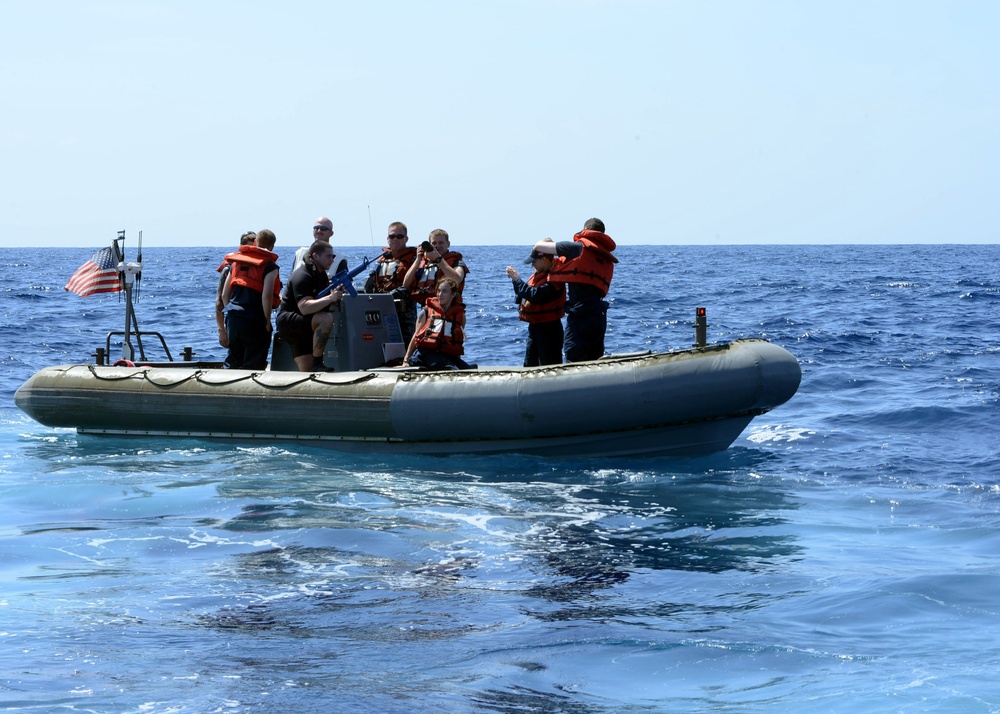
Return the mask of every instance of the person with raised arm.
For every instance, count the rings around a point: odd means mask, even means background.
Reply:
[[[616,247],[615,241],[606,234],[604,222],[596,217],[587,220],[582,231],[573,236],[573,241],[563,241],[556,243],[557,256],[549,273],[549,283],[567,283],[566,322],[564,344],[566,362],[574,362],[599,359],[604,355],[608,305],[604,299],[608,293],[618,259],[612,253]]]
[[[443,277],[450,278],[456,283],[460,298],[466,276],[470,272],[460,253],[451,250],[449,234],[444,229],[436,229],[431,232],[427,241],[422,242],[416,251],[415,259],[405,276],[403,285],[410,291],[410,295],[414,302],[422,305],[426,303],[427,299],[434,296],[439,279]]]
[[[564,332],[561,320],[566,302],[566,288],[564,283],[549,283],[549,274],[556,255],[556,244],[549,237],[536,243],[525,263],[533,266],[535,273],[525,282],[511,265],[506,268],[507,277],[511,279],[517,302],[520,319],[528,324],[528,336],[523,367],[562,364]]]

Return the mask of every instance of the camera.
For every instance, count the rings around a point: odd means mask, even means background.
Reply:
[[[425,253],[430,252],[434,250],[432,244],[426,240],[421,243],[421,248]]]

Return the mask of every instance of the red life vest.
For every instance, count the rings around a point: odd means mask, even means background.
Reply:
[[[447,312],[443,311],[437,297],[428,297],[425,305],[428,315],[421,328],[415,335],[415,347],[438,351],[444,354],[453,355],[462,355],[464,351],[464,337],[465,307],[456,296]]]
[[[403,284],[403,280],[416,255],[416,248],[406,248],[398,258],[392,257],[387,259],[379,258],[375,272],[374,287],[375,293],[389,293]],[[390,248],[385,248],[383,252],[388,252]]]
[[[238,251],[225,256],[224,262],[220,270],[228,263],[231,267],[231,275],[230,282],[231,286],[239,285],[255,291],[259,293],[263,293],[265,269],[269,263],[276,263],[278,257],[275,253],[253,245],[245,245],[239,247]],[[272,304],[275,309],[280,305],[280,294],[281,284],[279,280],[275,279],[273,289],[273,296]]]
[[[597,288],[606,296],[610,286],[614,270],[614,265],[619,260],[611,253],[616,247],[614,240],[600,231],[584,230],[574,236],[574,241],[582,243],[584,247],[581,255],[572,259],[561,257],[555,258],[549,277],[550,282],[567,282],[588,284]]]
[[[519,316],[521,320],[531,324],[559,321],[564,315],[564,306],[566,302],[566,291],[565,284],[553,284],[563,288],[560,297],[550,302],[536,304],[526,300],[522,300],[519,306]],[[549,274],[536,272],[527,280],[527,285],[534,288],[542,286],[549,282]]]
[[[411,297],[414,302],[425,304],[428,299],[436,295],[436,284],[439,272],[436,264],[427,262],[426,257],[420,268],[421,272],[417,282],[411,290]],[[454,268],[462,258],[462,254],[450,250],[440,258]],[[458,293],[454,300],[460,300],[464,283],[464,279],[458,284]]]

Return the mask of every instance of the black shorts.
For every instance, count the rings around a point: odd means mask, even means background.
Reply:
[[[280,336],[289,346],[294,358],[308,354],[312,355],[313,345],[312,317],[302,315],[296,312],[280,311],[276,319],[276,328]]]

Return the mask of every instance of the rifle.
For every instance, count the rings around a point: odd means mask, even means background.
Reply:
[[[352,297],[357,297],[357,290],[353,287],[352,279],[368,268],[370,264],[383,257],[391,257],[391,253],[387,251],[376,258],[364,258],[362,264],[353,269],[341,271],[331,278],[330,284],[318,293],[316,297],[321,298],[340,285],[344,285]]]

